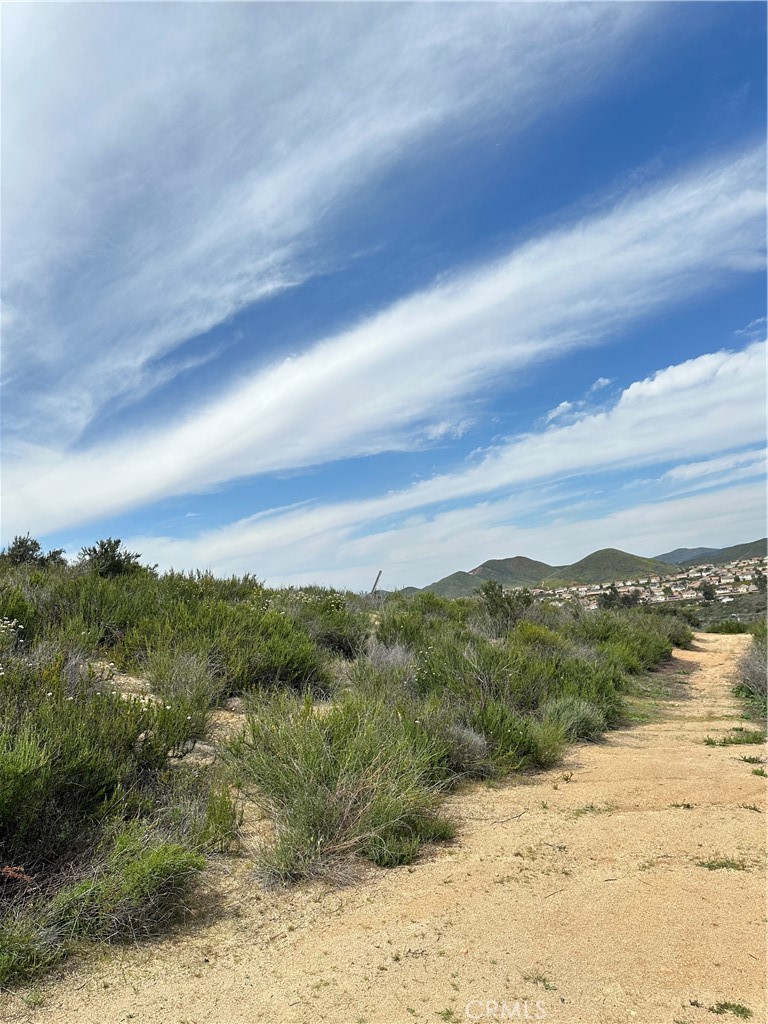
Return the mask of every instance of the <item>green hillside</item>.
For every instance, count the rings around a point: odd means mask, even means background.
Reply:
[[[463,571],[458,571],[422,589],[432,592],[438,596],[452,598],[469,596],[481,587],[484,581],[482,578]]]
[[[681,563],[681,567],[699,564],[723,564],[738,559],[766,556],[768,541],[766,537],[755,541],[720,549],[710,554],[700,555]]]
[[[664,562],[670,564],[677,565],[686,562],[692,562],[696,559],[718,553],[720,549],[704,547],[699,547],[695,548],[678,548],[668,552],[655,556],[655,560]]]
[[[665,575],[676,571],[676,567],[651,559],[644,558],[614,549],[602,549],[571,565],[563,566],[553,566],[520,556],[507,559],[489,560],[470,572],[458,571],[424,588],[442,597],[462,597],[471,595],[487,580],[494,580],[508,587],[550,587],[577,583],[588,584],[606,583],[651,575]]]
[[[469,572],[457,571],[424,588],[442,597],[465,597],[475,593],[486,580],[496,581],[507,587],[553,587],[574,584],[601,584],[656,576],[671,575],[688,566],[705,563],[721,564],[737,559],[765,555],[767,542],[765,538],[757,541],[721,549],[676,549],[657,559],[645,558],[613,548],[600,549],[571,565],[554,566],[522,556],[488,560]],[[678,559],[689,551],[701,553],[683,561]],[[407,592],[414,592],[416,588],[407,588]]]
[[[506,586],[536,586],[539,581],[557,571],[557,567],[522,556],[517,556],[505,559],[489,559],[471,571],[470,575],[478,577],[483,580],[494,580]]]
[[[556,573],[542,580],[544,587],[560,583],[596,584],[656,575],[667,575],[675,571],[675,567],[653,559],[643,558],[611,547],[594,552],[572,565],[559,568]]]

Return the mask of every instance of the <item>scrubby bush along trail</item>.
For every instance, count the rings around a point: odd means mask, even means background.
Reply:
[[[192,734],[204,732],[204,722],[183,699],[170,703],[125,698],[111,691],[109,680],[78,661],[41,644],[22,654],[9,638],[21,632],[5,620],[0,700],[0,985],[34,975],[62,958],[82,941],[127,938],[157,930],[178,914],[205,862],[203,854],[227,844],[235,836],[235,811],[223,782],[211,771],[193,772],[169,765],[169,755],[180,750]]]
[[[678,652],[662,671],[634,679],[627,695],[628,715],[647,724],[608,731],[603,743],[571,747],[558,767],[510,783],[476,784],[448,794],[443,809],[461,825],[457,843],[435,849],[417,865],[359,871],[355,884],[340,887],[321,881],[269,892],[254,886],[246,864],[215,876],[228,913],[166,941],[130,948],[35,990],[0,995],[0,1018],[12,1024],[93,1024],[131,1020],[149,1024],[185,1021],[196,1024],[315,1023],[430,1024],[439,1019],[467,1020],[489,1001],[533,1014],[539,1000],[548,1019],[563,1024],[712,1023],[715,1009],[728,1005],[746,1008],[755,1022],[765,1020],[764,845],[765,781],[752,772],[766,757],[765,746],[709,747],[706,736],[723,737],[740,724],[741,706],[732,692],[734,666],[750,641],[746,636],[699,635],[692,650]],[[378,662],[403,667],[404,650],[375,653]]]
[[[35,975],[84,941],[112,940],[156,930],[183,908],[210,851],[224,849],[235,833],[234,782],[270,822],[255,854],[264,881],[285,885],[356,856],[386,867],[410,863],[425,842],[450,839],[456,828],[441,807],[457,781],[553,766],[568,743],[594,739],[621,720],[629,677],[656,665],[691,637],[685,622],[673,616],[626,610],[589,613],[537,604],[526,594],[486,585],[477,598],[451,601],[426,593],[387,600],[374,617],[365,599],[321,588],[269,590],[252,577],[219,580],[205,574],[158,574],[113,540],[90,547],[72,569],[53,558],[0,562],[0,907],[0,984]],[[208,739],[218,704],[245,696],[245,728],[204,759],[187,756],[197,742]],[[146,692],[120,691],[116,666],[146,680]]]
[[[689,643],[691,633],[677,617],[624,612],[585,613],[535,605],[525,593],[504,595],[499,587],[485,585],[479,599],[454,601],[427,594],[389,600],[378,617],[376,636],[345,675],[345,686],[327,715],[315,715],[310,700],[288,693],[251,702],[246,731],[228,746],[230,762],[242,787],[265,809],[274,825],[274,837],[260,848],[260,867],[266,880],[285,883],[312,873],[342,852],[356,852],[381,865],[409,863],[424,842],[452,835],[451,825],[436,814],[439,795],[461,779],[496,776],[527,768],[547,768],[557,763],[567,743],[595,739],[619,719],[628,676],[649,668],[671,655],[672,642]]]
[[[762,621],[752,629],[753,639],[740,658],[735,674],[736,693],[747,701],[748,707],[764,723],[768,712],[767,694],[768,674],[768,661],[766,656],[767,636],[766,622]]]

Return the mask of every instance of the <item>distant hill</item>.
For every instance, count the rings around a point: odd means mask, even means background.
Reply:
[[[607,548],[594,552],[572,565],[559,568],[556,572],[541,581],[544,586],[562,583],[596,584],[656,575],[667,575],[674,571],[670,565],[657,560],[640,557],[617,549]]]
[[[528,587],[535,586],[546,576],[556,571],[557,567],[522,556],[516,556],[508,559],[491,559],[474,568],[470,572],[458,571],[424,588],[440,596],[447,597],[469,596],[480,588],[485,581],[492,580],[508,587]]]
[[[673,567],[660,561],[640,557],[615,549],[604,549],[592,553],[573,565],[555,566],[521,556],[504,559],[490,559],[469,572],[458,571],[424,588],[440,596],[449,597],[469,596],[480,588],[485,580],[494,580],[508,587],[558,586],[573,583],[609,583],[616,580],[629,579],[651,575],[664,575],[674,571]]]
[[[739,559],[765,556],[768,546],[768,538],[764,538],[750,542],[715,550],[715,552],[693,557],[680,564],[683,566],[699,564],[722,564]]]
[[[556,568],[546,563],[530,559],[523,556],[516,556],[508,559],[491,559],[470,571],[470,575],[478,577],[483,580],[495,580],[507,586],[534,586],[545,577],[554,573]]]
[[[469,596],[480,588],[485,581],[494,580],[507,587],[544,587],[551,588],[573,584],[604,584],[617,581],[667,575],[697,564],[722,564],[737,559],[765,555],[768,541],[764,539],[720,549],[704,548],[679,548],[654,558],[646,558],[612,548],[600,549],[571,565],[555,566],[522,556],[500,559],[490,559],[468,572],[458,571],[423,588],[440,596],[449,597]],[[408,587],[402,593],[413,593],[417,589]]]
[[[718,552],[720,549],[701,547],[695,548],[678,548],[668,552],[655,556],[655,560],[675,565],[688,561],[691,562],[700,557]]]
[[[439,596],[452,598],[469,596],[481,587],[485,582],[483,578],[464,571],[458,571],[422,589],[430,591]]]

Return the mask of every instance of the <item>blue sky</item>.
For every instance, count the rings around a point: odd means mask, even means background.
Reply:
[[[487,559],[523,554],[558,565],[608,545],[650,556],[672,547],[739,543],[765,533],[765,5],[756,3],[264,4],[64,4],[5,5],[2,11],[2,543],[23,532],[71,553],[100,537],[117,536],[159,566],[253,573],[271,583],[319,582],[363,590],[383,568],[382,587],[420,585]]]

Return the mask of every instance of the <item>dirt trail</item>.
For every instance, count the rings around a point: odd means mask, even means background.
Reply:
[[[765,831],[765,807],[765,783],[740,756],[766,753],[758,746],[707,747],[703,740],[739,725],[740,708],[730,692],[730,670],[749,637],[700,634],[692,651],[678,653],[668,667],[650,678],[674,693],[650,723],[611,733],[603,744],[574,747],[560,769],[493,788],[474,786],[450,800],[464,826],[453,847],[437,849],[416,865],[388,871],[367,870],[347,889],[318,883],[290,893],[265,893],[246,883],[246,865],[213,879],[211,889],[220,893],[218,913],[202,913],[197,927],[148,945],[111,951],[99,962],[76,969],[42,989],[42,1004],[30,1009],[16,996],[3,996],[0,1019],[44,1024],[317,1024],[400,1024],[404,1022],[542,1020],[564,1024],[699,1024],[738,1019],[729,1012],[717,1018],[707,1008],[724,1001],[749,1007],[754,1022],[765,1021]],[[696,862],[721,859],[740,862],[744,869],[707,869]]]

